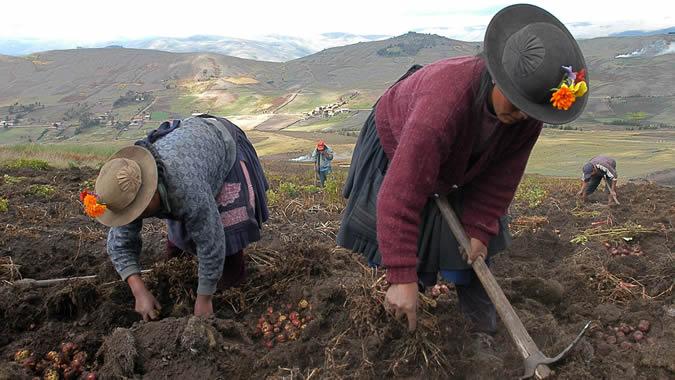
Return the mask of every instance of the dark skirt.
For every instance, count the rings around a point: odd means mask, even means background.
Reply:
[[[364,255],[371,265],[381,265],[381,255],[378,248],[376,226],[376,209],[377,195],[387,170],[389,161],[381,145],[375,123],[375,113],[374,108],[359,135],[352,158],[348,177],[342,195],[349,200],[343,215],[337,238],[338,245]],[[468,270],[472,268],[461,258],[458,243],[441,214],[433,198],[429,198],[423,211],[418,244],[418,259],[417,270],[420,278],[429,278],[430,273],[434,275],[441,272]],[[500,218],[500,229],[498,235],[490,240],[488,248],[488,258],[505,249],[511,243],[511,236],[508,230],[508,220],[506,215]],[[461,217],[463,193],[461,188],[446,195],[457,214]]]

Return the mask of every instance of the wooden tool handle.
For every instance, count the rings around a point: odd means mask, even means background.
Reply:
[[[497,282],[482,258],[478,257],[472,264],[473,269],[496,308],[499,315],[522,356],[526,358],[539,351],[535,343],[530,336]],[[465,251],[467,255],[471,252],[471,247],[470,240],[465,232],[461,223],[445,197],[438,197],[436,202],[442,214],[460,245]],[[537,370],[537,377],[544,378],[548,377],[551,373],[550,369],[544,365],[540,365]]]
[[[38,280],[27,278],[15,281],[12,284],[16,286],[42,287],[50,286],[56,284],[67,282],[76,281],[96,279],[98,277],[95,275],[84,276],[63,278],[48,279],[42,280]],[[145,274],[150,272],[153,270],[150,269],[146,270],[142,270],[140,274]]]

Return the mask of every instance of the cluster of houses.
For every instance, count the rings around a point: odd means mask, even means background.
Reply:
[[[129,126],[133,126],[142,127],[145,123],[147,121],[151,119],[150,113],[144,112],[139,114],[132,117],[129,123]],[[102,125],[110,126],[111,127],[115,125],[115,120],[114,115],[110,112],[106,112],[96,117]]]
[[[347,102],[341,102],[337,103],[334,103],[327,105],[315,107],[311,112],[304,113],[305,118],[316,117],[324,118],[328,118],[344,113],[348,113],[351,111],[347,108],[343,107]]]
[[[132,118],[130,122],[129,126],[139,126],[139,127],[143,126],[146,121],[150,120],[151,116],[150,114],[144,112],[133,117]]]

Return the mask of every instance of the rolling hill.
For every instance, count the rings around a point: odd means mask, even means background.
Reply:
[[[260,115],[276,113],[299,115],[321,105],[331,103],[348,95],[348,108],[368,109],[384,89],[415,63],[424,64],[447,57],[476,54],[482,49],[479,43],[458,41],[438,36],[411,32],[394,38],[326,49],[308,56],[282,63],[250,60],[210,53],[173,53],[153,50],[118,48],[83,49],[51,51],[23,57],[0,56],[0,120],[9,119],[9,105],[40,103],[39,107],[21,117],[21,124],[48,124],[64,120],[66,112],[76,106],[85,105],[93,113],[114,112],[120,120],[127,119],[142,111],[180,116],[195,111],[206,111],[230,115]],[[675,93],[672,89],[675,67],[673,56],[673,35],[599,38],[579,41],[588,62],[593,93],[584,120],[603,122],[625,119],[626,115],[639,113],[640,119],[675,125]],[[147,101],[115,108],[113,104],[130,92],[146,94]],[[339,122],[352,127],[359,124],[344,118]],[[290,126],[300,116],[285,117]]]

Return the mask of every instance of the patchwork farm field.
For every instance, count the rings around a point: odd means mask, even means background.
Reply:
[[[0,379],[17,379],[49,376],[75,379],[94,374],[99,378],[267,378],[271,379],[378,378],[456,378],[499,379],[520,377],[523,363],[502,324],[496,337],[496,359],[487,362],[476,356],[469,345],[468,325],[459,312],[455,292],[423,295],[418,329],[413,335],[386,313],[382,306],[387,285],[382,272],[370,270],[360,257],[335,247],[335,236],[344,204],[338,193],[347,173],[340,168],[324,190],[315,188],[310,167],[266,158],[264,165],[272,186],[269,194],[272,216],[263,231],[265,237],[246,252],[248,276],[243,286],[216,294],[214,319],[191,318],[197,282],[195,260],[189,257],[164,260],[165,229],[160,220],[145,224],[142,262],[150,288],[162,305],[160,321],[139,322],[130,290],[118,278],[105,252],[106,229],[82,214],[77,192],[96,177],[95,169],[74,167],[58,169],[28,161],[0,167]],[[621,183],[618,190],[622,205],[607,207],[601,194],[585,205],[575,199],[578,183],[574,180],[529,175],[523,182],[511,210],[514,244],[494,261],[492,270],[538,346],[547,354],[557,354],[589,320],[592,327],[566,361],[554,368],[559,379],[672,379],[675,375],[674,233],[675,190],[644,182]],[[43,280],[92,275],[96,278],[59,282],[44,286],[18,285],[21,279]],[[277,325],[279,333],[262,334],[264,324]]]

